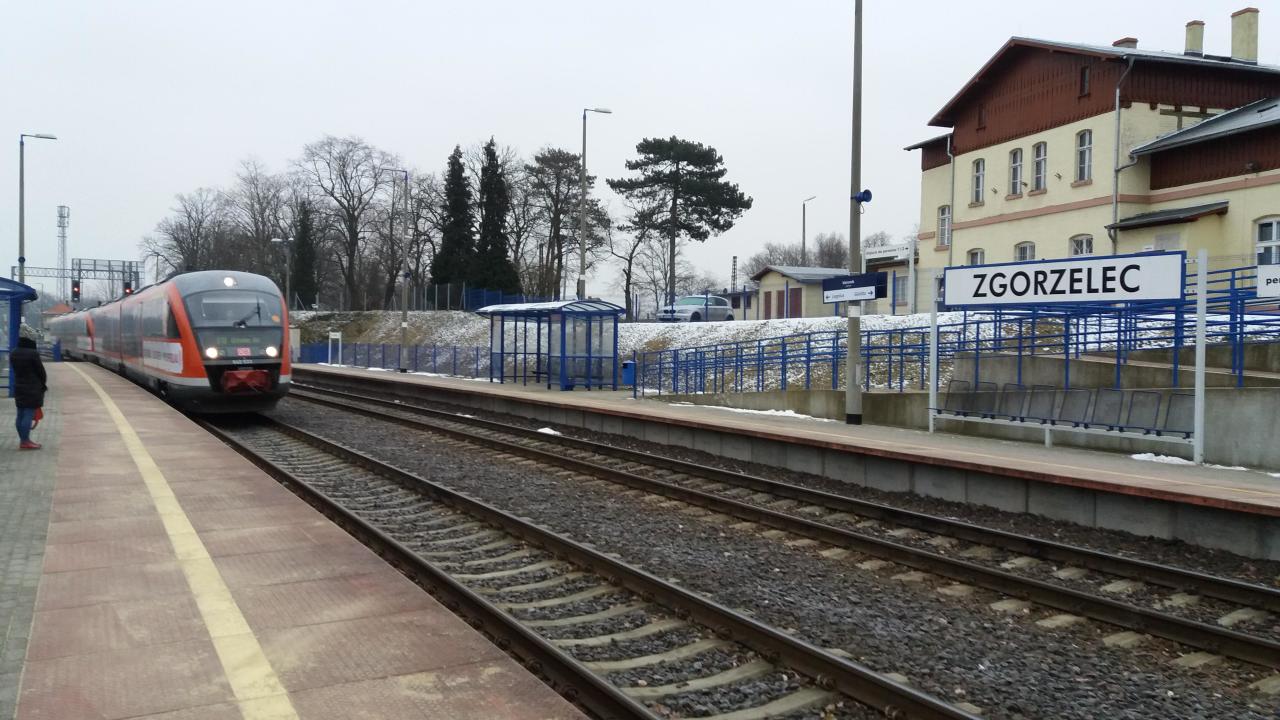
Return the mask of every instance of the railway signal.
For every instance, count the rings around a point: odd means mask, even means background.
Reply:
[[[78,279],[73,279],[71,286],[71,298],[72,302],[79,302],[81,298],[81,281]]]
[[[132,280],[124,280],[123,291],[125,295],[129,295],[133,294]]]

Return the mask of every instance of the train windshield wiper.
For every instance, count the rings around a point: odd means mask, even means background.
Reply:
[[[256,315],[261,322],[261,304],[260,299],[255,299],[255,309],[233,324],[233,327],[247,327],[247,321],[252,317]]]

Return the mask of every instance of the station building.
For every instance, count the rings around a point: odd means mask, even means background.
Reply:
[[[964,265],[1162,250],[1186,250],[1190,256],[1207,247],[1214,269],[1280,262],[1280,67],[1258,64],[1258,9],[1248,7],[1233,14],[1230,55],[1209,54],[1203,47],[1204,22],[1188,22],[1183,53],[1148,50],[1127,36],[1110,47],[1013,37],[928,122],[949,132],[906,148],[921,151],[921,207],[916,290],[918,307],[927,307],[932,284],[947,265]]]

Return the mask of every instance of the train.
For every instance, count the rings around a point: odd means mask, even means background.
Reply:
[[[152,391],[184,411],[200,414],[251,412],[269,409],[287,394],[292,382],[287,312],[282,294],[273,280],[247,272],[215,270],[182,273],[102,305],[56,317],[46,324],[65,358],[94,362],[117,372]]]

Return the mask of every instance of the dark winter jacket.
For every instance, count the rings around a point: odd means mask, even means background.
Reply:
[[[28,338],[20,338],[17,346],[10,355],[10,364],[14,385],[14,396],[17,408],[37,408],[42,407],[45,393],[47,389],[47,376],[34,341]]]

